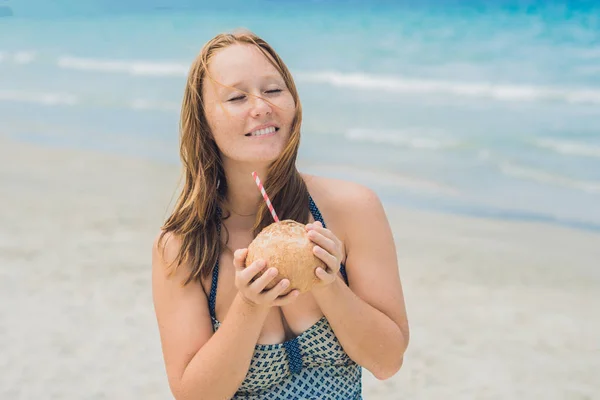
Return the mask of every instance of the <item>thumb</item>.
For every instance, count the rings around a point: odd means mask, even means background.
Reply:
[[[245,260],[248,252],[247,248],[242,248],[244,249],[239,249],[234,252],[234,257],[233,262],[234,266],[237,271],[243,270],[245,267]]]

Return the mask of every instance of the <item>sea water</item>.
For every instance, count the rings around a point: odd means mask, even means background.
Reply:
[[[188,68],[204,43],[217,33],[246,27],[264,38],[278,51],[296,78],[304,112],[299,164],[304,171],[360,182],[376,190],[384,200],[406,206],[502,218],[547,221],[581,228],[600,229],[600,7],[555,2],[427,1],[290,1],[258,0],[218,2],[186,1],[63,1],[22,0],[0,2],[0,7],[10,7],[13,15],[0,18],[0,135],[49,146],[87,148],[178,164],[178,113]]]

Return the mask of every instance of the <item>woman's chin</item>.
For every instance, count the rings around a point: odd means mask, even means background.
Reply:
[[[282,155],[283,149],[272,148],[268,149],[264,149],[253,152],[252,156],[248,157],[250,162],[269,164],[277,160]]]
[[[259,168],[263,166],[267,167],[279,158],[280,158],[284,150],[284,146],[280,145],[274,145],[270,146],[248,146],[242,149],[240,148],[235,151],[228,154],[226,153],[221,153],[224,158],[226,165],[230,163],[235,164],[241,163],[242,164],[251,164],[253,168]]]
[[[280,153],[276,154],[263,155],[258,157],[256,157],[249,161],[254,164],[268,166],[270,165],[278,159],[280,155]]]

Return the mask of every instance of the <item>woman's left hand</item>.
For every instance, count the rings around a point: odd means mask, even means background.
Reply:
[[[328,229],[324,228],[321,222],[317,221],[306,225],[306,229],[308,232],[308,236],[311,241],[316,244],[313,249],[313,253],[326,264],[328,270],[324,270],[320,267],[315,270],[316,275],[321,281],[317,286],[327,286],[335,281],[344,257],[344,248],[342,242]]]

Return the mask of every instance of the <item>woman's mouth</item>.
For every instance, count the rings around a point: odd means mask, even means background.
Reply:
[[[267,128],[255,130],[255,131],[245,134],[245,136],[250,137],[257,137],[270,136],[276,133],[279,129],[279,128],[272,126]]]

